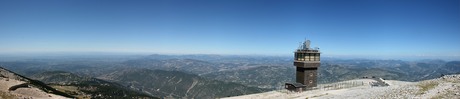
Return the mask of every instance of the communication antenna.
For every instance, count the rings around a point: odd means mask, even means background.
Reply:
[[[308,49],[310,48],[310,40],[306,40],[305,43],[305,48]]]
[[[299,47],[298,48],[299,50],[303,49],[302,46],[302,42],[299,42]]]

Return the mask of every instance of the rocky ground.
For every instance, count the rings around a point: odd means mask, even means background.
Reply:
[[[45,92],[37,88],[35,88],[31,86],[18,88],[14,90],[8,90],[13,86],[18,85],[26,83],[26,82],[13,79],[6,78],[0,77],[0,98],[11,99],[11,98],[32,99],[66,99],[66,97],[58,96],[60,95],[50,94]]]
[[[385,94],[380,95],[376,97],[387,98],[434,98],[439,99],[437,98],[455,99],[459,99],[460,97],[460,75],[447,75],[440,78],[413,83],[393,89],[389,90],[385,90]]]
[[[248,95],[232,97],[228,97],[227,99],[303,99],[307,98],[320,99],[341,99],[345,98],[354,99],[360,99],[377,98],[381,99],[394,98],[423,98],[421,99],[431,98],[460,99],[460,74],[456,75],[447,75],[440,78],[429,80],[422,81],[418,82],[407,82],[401,81],[387,80],[385,81],[391,85],[389,86],[371,86],[369,82],[375,82],[375,80],[369,79],[361,79],[335,83],[331,84],[322,85],[318,85],[318,89],[301,92],[290,92],[286,90],[280,90]]]
[[[46,92],[29,84],[26,79],[19,76],[2,68],[0,68],[0,99],[68,99],[65,97],[49,93]]]

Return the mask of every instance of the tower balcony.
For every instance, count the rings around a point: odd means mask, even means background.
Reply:
[[[320,65],[320,61],[294,61],[294,65],[297,67],[306,68],[318,68]]]

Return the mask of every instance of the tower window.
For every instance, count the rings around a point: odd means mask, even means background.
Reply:
[[[304,60],[302,61],[309,61],[309,58],[308,54],[304,53]]]

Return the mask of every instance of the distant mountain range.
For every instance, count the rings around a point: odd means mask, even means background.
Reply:
[[[169,59],[165,60],[149,59],[139,59],[135,60],[129,60],[122,63],[123,65],[131,67],[141,68],[156,69],[174,71],[181,71],[194,74],[203,74],[208,73],[222,69],[226,68],[230,68],[227,66],[208,62],[199,60],[189,59]]]
[[[214,79],[229,82],[234,82],[255,87],[274,89],[279,88],[284,88],[284,83],[286,82],[290,82],[295,81],[295,70],[294,66],[290,67],[282,66],[260,66],[256,67],[248,68],[246,69],[230,70],[218,72],[215,72],[203,75],[202,76],[210,79]]]
[[[39,59],[16,61],[4,61],[0,62],[0,66],[9,69],[18,73],[44,82],[55,87],[69,86],[81,88],[79,91],[72,90],[74,96],[112,96],[116,94],[135,97],[158,97],[162,98],[166,97],[177,98],[215,98],[248,94],[268,91],[276,89],[280,89],[285,82],[294,82],[295,69],[290,58],[282,57],[256,56],[232,56],[210,55],[150,55],[148,56],[131,57],[126,59],[114,59],[101,57],[93,58],[81,58],[75,59],[69,58],[40,60]],[[408,81],[418,81],[436,78],[448,74],[460,73],[460,61],[425,60],[415,61],[389,60],[378,60],[356,59],[349,60],[331,59],[323,59],[319,72],[318,83],[329,83],[366,77],[381,77],[385,79]],[[85,86],[92,86],[98,88],[102,88],[107,84],[111,90],[119,90],[114,93],[105,93],[100,90],[91,90]]]

